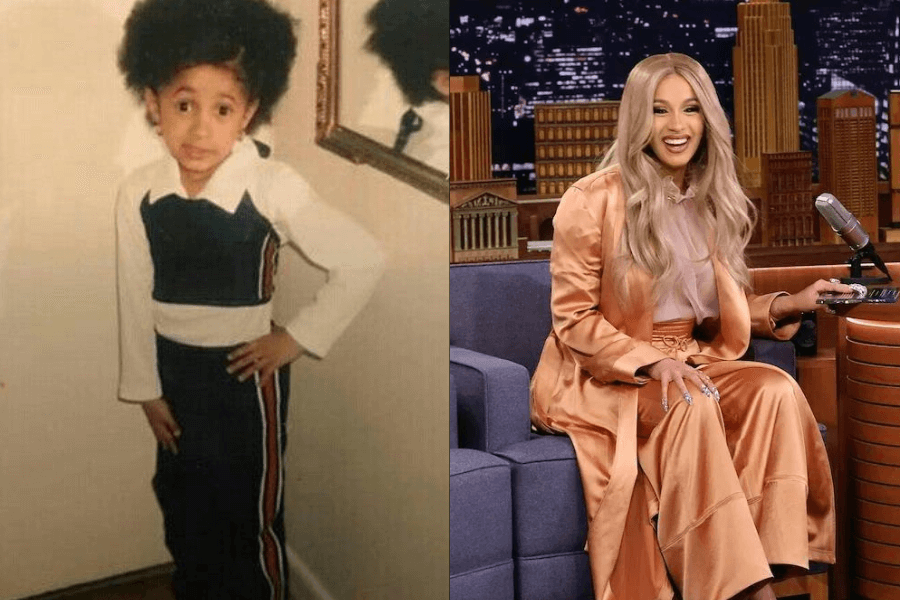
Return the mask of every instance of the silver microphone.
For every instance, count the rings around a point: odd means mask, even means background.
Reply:
[[[856,218],[830,193],[823,193],[818,196],[815,202],[816,208],[838,235],[855,251],[855,255],[850,261],[850,277],[842,279],[843,283],[879,284],[891,281],[891,277],[885,264],[878,254],[867,233]],[[862,277],[862,263],[863,259],[869,259],[887,277]]]
[[[829,193],[823,193],[818,196],[815,202],[816,208],[838,235],[855,251],[859,250],[869,244],[870,238],[857,219],[840,203],[836,197]]]

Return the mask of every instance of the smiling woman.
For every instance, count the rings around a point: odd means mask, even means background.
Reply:
[[[786,340],[798,329],[800,312],[814,310],[819,290],[850,288],[820,280],[796,295],[751,293],[743,253],[752,226],[752,206],[737,181],[727,122],[707,72],[686,55],[668,54],[648,57],[633,68],[624,87],[618,119],[618,138],[604,159],[601,170],[579,180],[564,194],[555,216],[554,248],[551,256],[553,328],[532,379],[532,422],[546,431],[569,434],[577,454],[589,519],[588,546],[595,597],[658,598],[678,596],[714,600],[774,599],[769,580],[782,564],[807,569],[809,560],[834,563],[835,542],[833,488],[824,445],[804,395],[790,375],[767,365],[740,360],[752,335]],[[623,575],[621,553],[642,557],[635,572]]]

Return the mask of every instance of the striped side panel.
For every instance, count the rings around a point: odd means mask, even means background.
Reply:
[[[263,438],[262,458],[263,463],[259,502],[260,548],[260,564],[271,588],[271,599],[282,600],[285,596],[283,567],[284,563],[284,550],[282,542],[274,532],[274,522],[281,507],[283,492],[283,470],[280,444],[281,436],[281,391],[277,381],[277,373],[262,383],[257,372],[255,378],[262,422]]]
[[[260,264],[258,286],[258,295],[260,300],[266,302],[272,299],[274,291],[274,280],[277,270],[279,238],[274,232],[270,232],[266,236],[260,250]]]

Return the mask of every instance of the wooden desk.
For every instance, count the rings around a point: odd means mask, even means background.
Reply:
[[[859,305],[844,312],[839,319],[836,354],[838,372],[839,456],[844,458],[836,485],[844,492],[835,494],[845,500],[839,512],[840,542],[838,560],[841,565],[842,591],[867,600],[894,600],[900,597],[900,304],[888,305]]]
[[[828,426],[829,434],[827,443],[835,485],[837,542],[837,562],[833,569],[830,590],[830,600],[849,600],[855,592],[851,585],[851,577],[856,575],[857,552],[853,540],[856,533],[869,539],[876,535],[893,542],[895,530],[882,527],[883,523],[860,530],[860,521],[856,516],[858,502],[851,470],[850,448],[851,442],[848,420],[851,416],[850,396],[847,387],[848,369],[852,366],[848,362],[848,319],[881,323],[891,334],[887,339],[894,340],[892,323],[897,323],[896,343],[900,343],[900,304],[888,305],[856,305],[839,315],[833,315],[820,311],[818,315],[818,353],[815,357],[800,358],[798,362],[798,379],[816,417]],[[848,276],[847,265],[825,265],[821,266],[764,268],[751,270],[753,289],[758,293],[777,291],[797,292],[819,279]],[[887,265],[896,285],[900,285],[900,263],[891,263]],[[876,467],[882,480],[891,480],[900,487],[900,479],[892,479],[896,474]],[[893,595],[881,596],[900,600],[900,588],[888,588]],[[858,477],[874,478],[871,469],[860,475],[858,464],[854,464]],[[888,545],[888,553],[900,552],[900,540],[894,545]],[[873,593],[867,584],[866,594],[877,599],[878,589]],[[876,566],[879,578],[884,581],[884,568]],[[869,574],[871,567],[868,562],[863,565]],[[859,452],[860,444],[856,443],[855,452]],[[835,387],[828,389],[831,381]],[[895,443],[900,444],[900,435]]]

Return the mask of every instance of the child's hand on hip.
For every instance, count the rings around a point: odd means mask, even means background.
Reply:
[[[254,340],[238,348],[228,355],[229,363],[227,373],[235,375],[241,383],[250,377],[255,373],[259,373],[260,379],[265,380],[274,374],[276,370],[296,359],[303,353],[303,349],[285,329],[276,327],[272,332]]]
[[[174,454],[178,453],[176,440],[181,434],[181,429],[173,415],[167,401],[163,397],[152,401],[143,402],[142,406],[155,437],[164,448]]]

